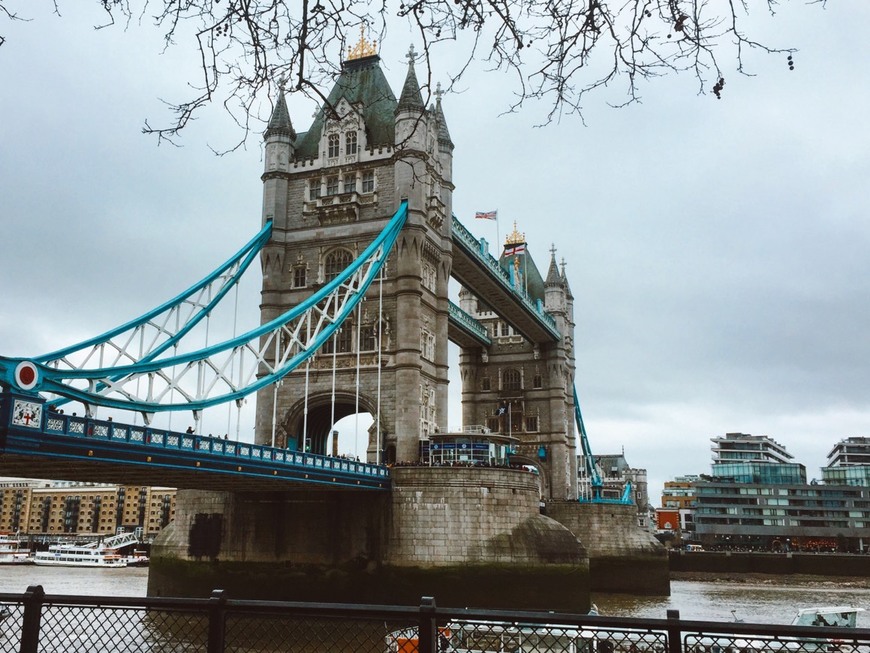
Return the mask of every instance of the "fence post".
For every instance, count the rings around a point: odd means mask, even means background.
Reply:
[[[40,631],[42,607],[45,595],[44,588],[40,585],[28,587],[24,595],[23,603],[24,607],[20,645],[19,649],[20,653],[37,653],[38,649]]]
[[[437,628],[435,613],[436,609],[436,605],[434,597],[424,597],[421,598],[420,611],[420,619],[418,633],[418,653],[437,653],[438,649],[436,644]]]
[[[682,649],[682,633],[680,623],[680,619],[679,610],[667,610],[666,613],[668,625],[667,624],[668,642],[668,653],[681,653]]]
[[[209,598],[208,613],[209,618],[208,629],[208,638],[207,649],[208,653],[224,653],[225,641],[226,594],[224,590],[213,590]]]

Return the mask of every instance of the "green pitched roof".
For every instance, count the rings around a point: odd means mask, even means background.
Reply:
[[[395,112],[397,100],[379,65],[380,59],[377,55],[346,61],[342,64],[342,71],[327,99],[327,103],[318,113],[313,123],[307,132],[299,134],[295,144],[297,158],[315,158],[318,153],[318,147],[329,107],[335,107],[342,98],[361,109],[366,128],[367,147],[393,146],[395,142]]]
[[[531,299],[544,301],[545,296],[544,289],[544,281],[534,261],[529,253],[527,243],[524,252],[520,254],[506,256],[502,255],[499,260],[499,265],[510,274],[513,268],[515,258],[519,259],[519,270],[521,275],[525,275],[526,279],[524,284]]]

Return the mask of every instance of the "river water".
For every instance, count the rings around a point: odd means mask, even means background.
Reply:
[[[671,583],[671,597],[639,597],[617,594],[595,594],[592,598],[602,615],[665,619],[667,610],[676,609],[684,619],[712,621],[732,621],[732,613],[747,622],[779,624],[789,623],[799,608],[826,605],[848,605],[869,610],[858,615],[858,627],[870,628],[870,590],[865,583],[819,577],[802,577],[798,580],[785,576],[734,582],[675,580]],[[144,597],[147,590],[147,568],[99,569],[0,565],[0,592],[23,593],[29,585],[42,585],[47,594]]]

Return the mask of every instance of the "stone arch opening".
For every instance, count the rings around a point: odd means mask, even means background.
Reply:
[[[348,454],[347,438],[353,435],[367,444],[372,423],[377,410],[377,403],[367,396],[360,395],[358,399],[354,393],[336,391],[334,399],[331,393],[310,395],[307,406],[307,418],[305,413],[306,407],[304,400],[297,401],[287,412],[282,423],[285,446],[290,449],[307,451],[323,455],[333,455],[337,450],[339,454]],[[356,450],[361,461],[365,459],[365,445],[357,443]],[[332,434],[337,430],[339,434],[336,447],[336,440]],[[358,427],[359,433],[353,433]]]
[[[539,485],[540,497],[538,498],[543,499],[549,496],[550,481],[546,467],[542,466],[539,460],[531,457],[518,454],[512,454],[510,460],[511,464],[520,465],[536,468],[540,481]]]

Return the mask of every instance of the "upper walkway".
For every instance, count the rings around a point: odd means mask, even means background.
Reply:
[[[17,477],[173,487],[183,489],[254,491],[290,489],[304,486],[338,490],[359,489],[389,490],[391,483],[387,467],[357,461],[228,440],[218,437],[204,436],[52,412],[38,397],[2,392],[0,396],[0,460],[4,475]]]
[[[536,344],[557,342],[561,337],[554,318],[545,311],[540,300],[532,300],[522,289],[517,287],[511,278],[488,251],[485,240],[477,238],[453,216],[452,220],[453,250],[452,276],[478,297],[484,298],[488,306],[528,340]],[[455,319],[451,311],[451,322]]]

